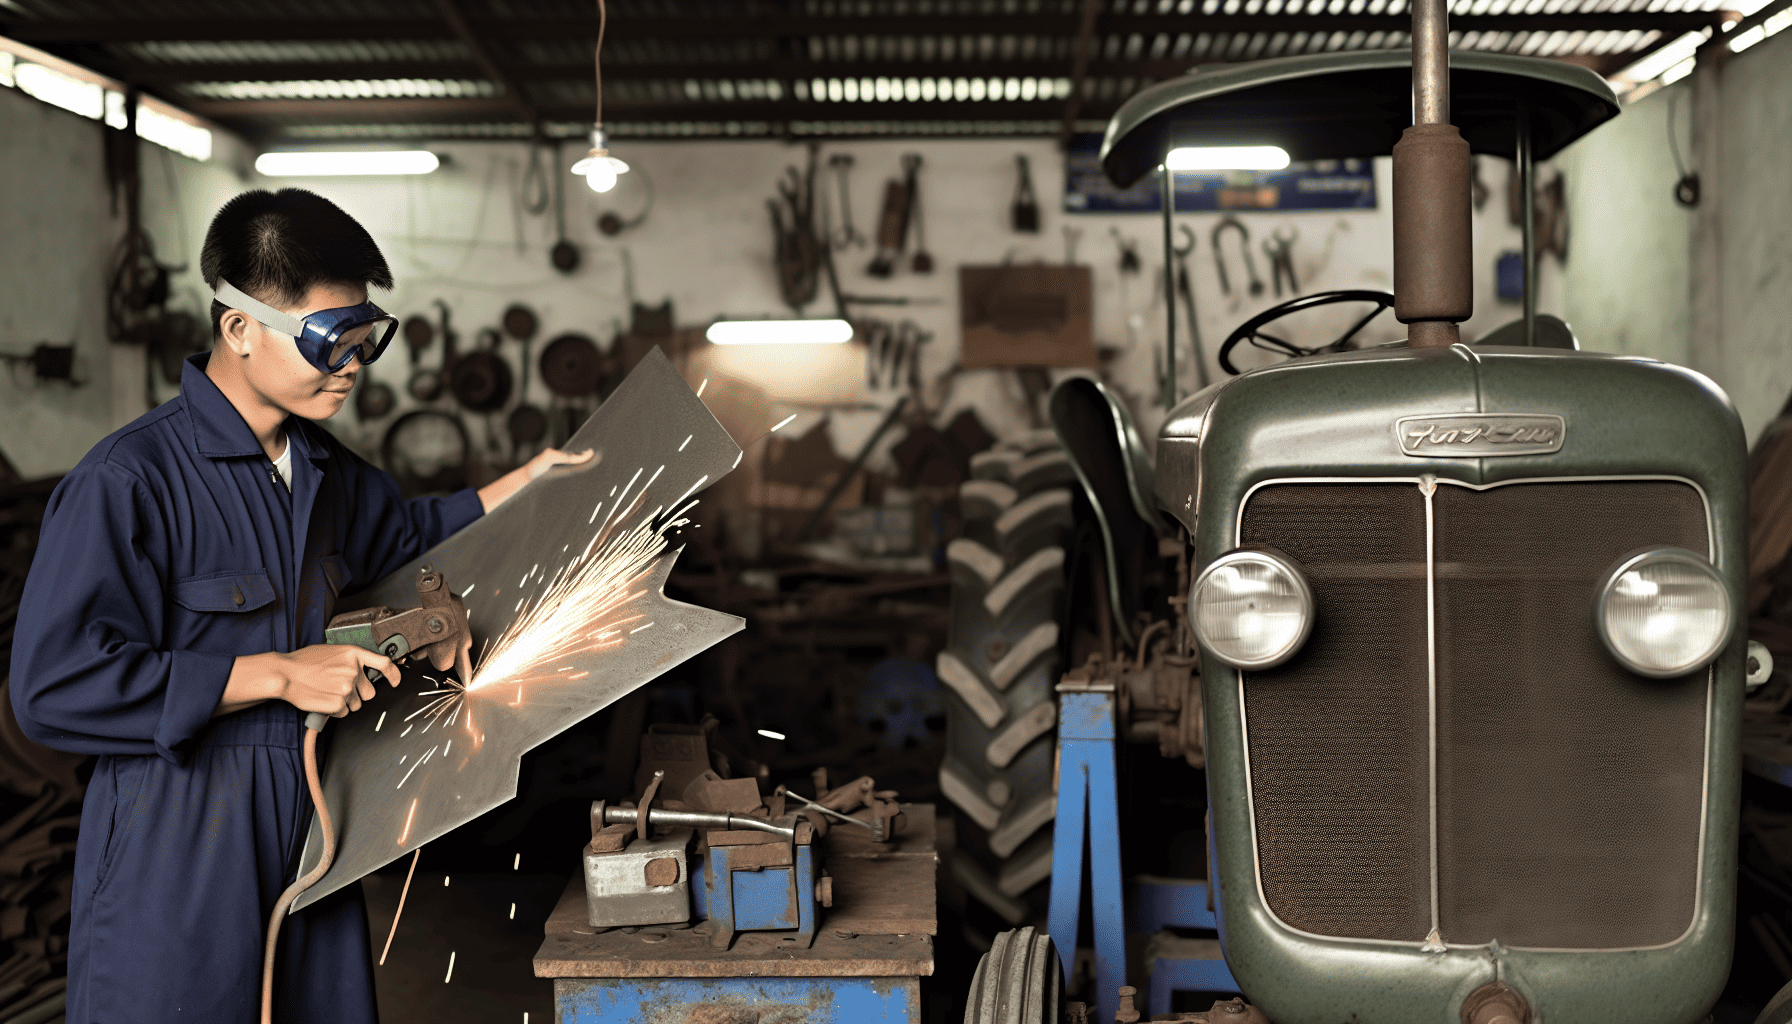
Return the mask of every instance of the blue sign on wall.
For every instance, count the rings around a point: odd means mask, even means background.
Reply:
[[[1175,175],[1176,212],[1376,209],[1377,199],[1372,162],[1365,158],[1294,163],[1284,170],[1203,173],[1179,172]],[[1150,173],[1126,190],[1117,189],[1103,174],[1098,159],[1101,135],[1089,133],[1076,136],[1066,156],[1065,212],[1076,213],[1157,213],[1160,209],[1158,176]]]

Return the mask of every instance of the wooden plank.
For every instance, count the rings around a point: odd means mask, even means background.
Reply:
[[[549,919],[546,938],[533,962],[536,977],[592,977],[615,978],[662,977],[915,977],[933,974],[933,941],[929,935],[836,934],[824,921],[811,949],[797,949],[776,932],[740,932],[729,951],[717,950],[708,935],[690,927],[654,926],[589,934],[582,878],[575,877]]]
[[[870,935],[937,934],[936,864],[932,854],[921,857],[903,857],[887,859],[841,858],[828,862],[827,869],[832,879],[833,907],[821,909],[820,932]]]

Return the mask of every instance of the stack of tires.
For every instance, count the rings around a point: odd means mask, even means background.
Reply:
[[[948,689],[947,750],[940,772],[942,794],[957,807],[961,824],[949,871],[966,892],[1012,926],[1042,916],[1044,897],[1035,891],[1051,872],[1051,824],[1057,811],[1052,779],[1057,708],[1055,687],[1061,675],[1059,624],[1065,584],[1067,538],[1074,523],[1071,463],[1052,432],[1044,429],[1004,442],[972,458],[972,478],[961,485],[959,502],[965,533],[946,549],[953,580],[948,645],[936,658],[936,674]]]

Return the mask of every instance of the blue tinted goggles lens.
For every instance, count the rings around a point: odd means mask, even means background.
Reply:
[[[299,319],[264,304],[221,279],[214,295],[222,304],[246,312],[269,329],[293,338],[300,352],[314,367],[333,374],[356,357],[364,365],[372,364],[383,353],[398,328],[398,320],[371,302],[317,311]]]

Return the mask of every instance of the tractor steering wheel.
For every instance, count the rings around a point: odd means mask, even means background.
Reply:
[[[1240,342],[1249,339],[1255,347],[1296,357],[1343,351],[1354,336],[1382,311],[1394,305],[1396,296],[1388,292],[1371,290],[1336,290],[1301,296],[1269,308],[1241,325],[1228,336],[1219,349],[1218,362],[1221,368],[1229,374],[1236,375],[1242,372],[1231,363],[1230,355]],[[1261,332],[1262,327],[1286,315],[1323,305],[1356,301],[1376,303],[1376,308],[1358,321],[1336,341],[1321,347],[1303,347]]]

